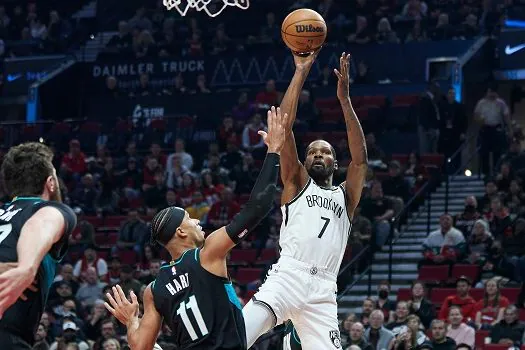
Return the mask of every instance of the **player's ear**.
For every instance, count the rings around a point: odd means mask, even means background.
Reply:
[[[45,183],[45,189],[50,193],[55,193],[58,189],[58,185],[56,179],[52,176],[48,176]]]
[[[184,239],[185,238],[188,236],[187,231],[186,233],[182,227],[179,227],[177,228],[175,233],[176,237]]]

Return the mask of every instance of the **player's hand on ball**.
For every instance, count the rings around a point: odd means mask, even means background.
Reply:
[[[309,70],[313,64],[319,53],[322,47],[321,47],[314,51],[310,54],[306,56],[293,52],[294,60],[295,65],[298,70]]]
[[[285,142],[286,135],[286,131],[285,129],[288,124],[288,114],[286,113],[282,114],[281,109],[273,107],[268,111],[268,118],[267,122],[268,126],[268,133],[262,130],[257,133],[262,136],[264,142],[268,148],[268,152],[280,154]]]
[[[105,302],[105,306],[108,311],[119,320],[122,324],[127,325],[134,319],[139,317],[139,306],[137,298],[133,291],[130,292],[131,303],[127,298],[124,293],[123,289],[118,285],[114,286],[116,287],[112,287],[113,295],[110,293],[106,293],[106,296],[109,302]]]
[[[340,100],[345,99],[349,97],[349,89],[350,77],[349,78],[350,69],[349,68],[351,55],[344,52],[343,53],[340,58],[340,70],[334,69],[334,73],[335,73],[338,79],[337,91],[337,95]]]

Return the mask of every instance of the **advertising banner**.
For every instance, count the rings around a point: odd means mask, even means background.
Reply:
[[[516,70],[525,69],[525,29],[521,28],[521,29],[510,30],[510,29],[503,31],[500,35],[498,44],[500,61],[500,70]]]

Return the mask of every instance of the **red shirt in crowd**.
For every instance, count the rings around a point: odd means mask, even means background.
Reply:
[[[460,297],[456,295],[452,295],[447,297],[444,301],[440,310],[439,315],[439,319],[445,320],[448,318],[449,310],[450,306],[460,306],[463,317],[463,321],[465,322],[471,319],[475,318],[474,306],[476,302],[470,295],[464,298],[460,298]]]
[[[262,104],[272,105],[276,105],[278,101],[279,96],[277,91],[260,91],[256,96],[256,102]]]
[[[76,154],[69,153],[65,154],[62,159],[62,164],[66,166],[72,173],[81,174],[82,174],[87,171],[87,166],[85,160],[85,155],[81,152],[80,152]]]
[[[485,301],[482,299],[475,304],[473,308],[473,314],[475,315],[479,312],[481,312],[481,324],[491,324],[497,319],[498,313],[501,308],[505,308],[510,305],[509,299],[503,296],[499,296],[499,302],[497,305],[493,305],[493,301],[488,301],[488,306],[484,306]]]

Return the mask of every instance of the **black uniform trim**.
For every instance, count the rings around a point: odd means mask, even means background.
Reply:
[[[299,199],[304,193],[311,183],[312,182],[312,178],[309,178],[308,182],[307,183],[303,188],[292,200],[287,203],[285,203],[285,226],[287,225],[289,216],[289,206]]]
[[[272,315],[274,320],[273,325],[271,328],[275,327],[277,324],[277,318],[276,314],[272,308],[269,304],[261,300],[259,300],[254,296],[252,297],[254,304],[259,304],[266,308],[270,311]]]

